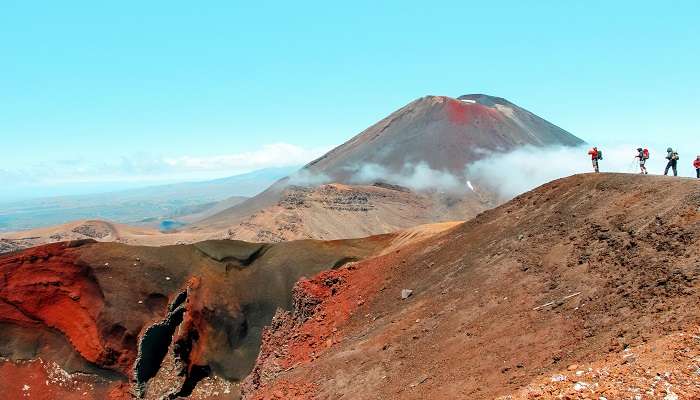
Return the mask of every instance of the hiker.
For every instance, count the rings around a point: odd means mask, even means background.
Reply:
[[[667,166],[666,164],[664,175],[668,174],[670,167],[671,169],[672,167],[674,176],[677,176],[677,163],[679,159],[679,154],[670,147],[667,150],[667,154],[666,158],[668,161]]]
[[[696,170],[696,177],[700,179],[700,155],[698,155],[696,159],[693,161],[693,165]]]
[[[588,153],[591,157],[592,165],[594,169],[594,170],[597,174],[599,171],[599,160],[602,160],[602,150],[596,149],[598,148],[594,146],[591,150],[588,151]]]
[[[648,149],[644,148],[645,149],[639,148],[637,150],[638,154],[634,157],[639,159],[639,163],[641,174],[648,174],[648,172],[645,166],[646,161],[649,157],[649,153]]]

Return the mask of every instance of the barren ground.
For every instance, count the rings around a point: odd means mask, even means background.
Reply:
[[[698,336],[700,281],[700,182],[694,180],[616,174],[582,175],[555,181],[432,239],[302,281],[295,287],[295,307],[293,313],[279,313],[264,335],[263,350],[243,389],[246,398],[391,399],[595,398],[690,399],[700,398],[700,340]],[[402,300],[401,289],[412,289],[412,296]]]
[[[668,177],[615,174],[585,174],[554,181],[462,224],[444,224],[352,241],[306,241],[267,245],[223,241],[159,248],[93,243],[44,246],[0,257],[3,355],[9,358],[0,364],[0,386],[17,399],[31,391],[31,398],[128,397],[137,392],[154,399],[175,389],[196,399],[306,399],[700,399],[700,197],[700,181]],[[165,355],[146,385],[131,375],[140,358],[137,345],[154,324],[177,328]]]

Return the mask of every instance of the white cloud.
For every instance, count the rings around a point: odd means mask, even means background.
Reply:
[[[204,157],[197,157],[187,156],[162,159],[166,164],[173,168],[191,170],[251,170],[272,167],[280,167],[304,164],[326,153],[331,148],[315,148],[309,149],[286,143],[272,143],[264,146],[258,150],[234,154],[215,155]]]
[[[461,179],[446,171],[432,169],[426,162],[419,162],[415,164],[406,164],[399,173],[392,172],[380,165],[376,164],[365,164],[361,166],[353,176],[352,180],[357,183],[372,183],[378,181],[383,181],[408,187],[415,190],[439,189],[442,190],[462,190],[463,186]]]
[[[332,182],[331,178],[325,174],[312,172],[307,169],[301,169],[289,177],[290,178],[288,183],[291,185],[304,186],[317,186],[323,184]]]
[[[263,146],[258,150],[229,154],[217,154],[209,156],[193,156],[165,157],[148,154],[136,154],[111,160],[88,160],[76,159],[47,162],[39,162],[35,164],[16,168],[0,170],[0,185],[7,187],[19,187],[100,182],[157,182],[208,179],[239,174],[265,168],[303,165],[322,155],[330,149],[326,147],[308,148],[286,143],[274,143]]]

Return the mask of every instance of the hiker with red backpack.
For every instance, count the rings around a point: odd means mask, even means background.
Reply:
[[[644,174],[648,174],[648,172],[645,166],[646,160],[650,159],[649,158],[649,153],[648,149],[644,148],[645,149],[639,148],[637,150],[638,154],[634,157],[639,159],[639,164],[641,172],[639,173]]]
[[[693,165],[696,170],[696,177],[700,179],[700,155],[698,155],[696,159],[693,161]]]
[[[591,157],[592,165],[594,169],[594,170],[597,174],[599,171],[599,160],[603,160],[602,154],[602,150],[596,149],[598,148],[594,146],[591,150],[588,151],[588,155],[592,156]]]

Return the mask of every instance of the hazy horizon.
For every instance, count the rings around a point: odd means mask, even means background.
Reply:
[[[23,201],[34,200],[68,198],[75,198],[133,191],[177,185],[205,183],[230,178],[243,177],[250,175],[268,172],[283,171],[290,173],[297,169],[302,168],[300,164],[286,167],[273,167],[258,169],[230,175],[223,173],[219,176],[197,179],[181,179],[173,178],[169,180],[140,180],[133,182],[118,181],[114,182],[105,181],[76,183],[65,185],[35,187],[31,186],[25,187],[23,191],[6,191],[0,192],[0,204],[10,204]],[[241,196],[251,196],[256,193],[247,193]],[[235,192],[236,188],[231,189]]]

